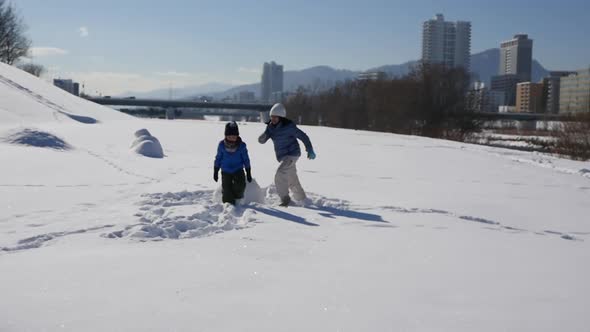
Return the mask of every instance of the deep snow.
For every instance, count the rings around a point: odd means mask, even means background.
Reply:
[[[83,101],[17,70],[0,64],[0,200],[0,331],[165,331],[328,331],[582,331],[589,330],[590,262],[590,165],[543,155],[408,136],[303,126],[317,148],[317,161],[299,160],[299,175],[311,199],[299,206],[278,209],[272,181],[277,164],[270,144],[257,145],[256,138],[264,126],[246,122],[239,128],[250,150],[255,181],[248,185],[245,201],[236,208],[220,204],[218,184],[212,181],[212,162],[224,126],[222,122],[141,120]],[[164,158],[145,158],[129,148],[136,131],[146,127],[166,149]],[[54,149],[20,144],[4,139],[27,130],[49,134],[67,143],[70,149]]]

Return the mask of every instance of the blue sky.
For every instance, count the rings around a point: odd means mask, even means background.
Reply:
[[[535,40],[534,57],[549,69],[576,69],[590,65],[590,0],[547,1],[541,0],[452,1],[416,0],[412,1],[376,0],[355,1],[339,0],[258,1],[118,0],[89,1],[81,0],[13,0],[27,23],[35,47],[34,60],[51,68],[48,77],[69,76],[84,82],[91,93],[98,90],[106,94],[195,85],[210,82],[238,84],[258,81],[263,61],[274,60],[284,65],[286,70],[299,69],[317,65],[328,65],[338,68],[361,70],[386,64],[395,64],[419,58],[421,47],[421,23],[440,11],[449,20],[469,20],[473,26],[472,51],[476,52],[495,47],[516,33],[527,33]]]

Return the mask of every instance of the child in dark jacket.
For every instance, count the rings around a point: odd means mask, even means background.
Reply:
[[[218,172],[221,168],[222,174],[222,199],[224,203],[229,203],[235,205],[236,200],[243,198],[247,181],[252,183],[251,168],[250,161],[246,144],[241,139],[239,135],[239,129],[236,122],[228,122],[225,128],[225,139],[219,143],[217,153],[214,164],[214,179],[216,183],[219,178]],[[244,168],[246,172],[244,175]]]

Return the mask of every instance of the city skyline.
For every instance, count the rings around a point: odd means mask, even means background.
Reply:
[[[582,1],[567,1],[557,5],[548,3],[541,6],[537,2],[523,1],[516,4],[506,1],[476,4],[466,1],[443,2],[417,1],[411,4],[383,1],[371,1],[367,3],[327,1],[319,5],[313,2],[245,4],[233,2],[220,6],[208,1],[199,2],[179,1],[164,4],[148,1],[127,1],[123,4],[110,0],[99,3],[82,3],[66,0],[59,1],[59,5],[29,0],[20,0],[16,4],[29,28],[29,34],[33,41],[33,60],[48,67],[50,77],[72,78],[107,94],[160,89],[171,86],[180,87],[215,82],[237,85],[259,81],[263,62],[274,59],[285,66],[285,70],[296,70],[319,65],[354,70],[365,70],[382,65],[397,64],[421,58],[422,23],[437,13],[452,21],[468,21],[472,23],[472,54],[493,48],[517,33],[527,33],[535,42],[534,57],[550,70],[576,70],[590,65],[590,46],[585,43],[584,31],[590,30],[590,24],[584,15],[590,5]],[[528,9],[527,15],[504,10],[509,6]]]

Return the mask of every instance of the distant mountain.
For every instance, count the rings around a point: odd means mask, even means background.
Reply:
[[[120,95],[120,97],[127,97],[134,96],[137,98],[144,98],[165,99],[169,98],[171,91],[173,99],[184,99],[196,96],[209,95],[219,91],[223,91],[232,88],[233,86],[229,84],[219,83],[208,83],[200,85],[178,88],[172,88],[172,92],[170,89],[161,89],[145,92],[128,92]]]
[[[240,92],[253,92],[256,96],[260,96],[261,87],[261,83],[254,83],[250,84],[236,86],[224,91],[219,89],[218,92],[213,93],[210,95],[216,99],[222,99],[228,97],[232,97]],[[191,96],[196,97],[197,95]]]
[[[317,66],[297,71],[284,71],[284,91],[296,91],[298,87],[302,86],[311,88],[312,89],[324,89],[332,87],[338,82],[343,82],[349,79],[354,79],[360,72],[356,71],[336,69],[328,66]],[[213,94],[213,97],[218,98],[232,97],[242,91],[254,92],[258,96],[260,95],[261,87],[260,83],[253,83],[232,88],[226,91]]]
[[[285,71],[284,76],[284,87],[285,91],[295,91],[300,85],[312,89],[324,89],[332,87],[338,82],[342,82],[356,77],[362,72],[342,69],[335,69],[328,66],[318,66],[298,71]],[[499,48],[495,48],[471,55],[471,68],[475,78],[489,85],[491,81],[491,77],[498,74],[499,66],[500,52]],[[397,77],[405,75],[409,73],[413,67],[417,65],[420,61],[416,60],[396,65],[387,65],[370,69],[367,71],[381,71],[386,73],[391,77]],[[241,91],[247,91],[254,92],[258,97],[260,94],[260,82],[246,85],[234,87],[226,91],[213,94],[214,98],[220,98],[231,97],[237,94]],[[548,71],[536,60],[533,60],[532,71],[532,81],[537,82],[548,75]]]
[[[317,88],[321,88],[322,83],[324,85],[333,86],[336,82],[340,82],[357,77],[360,72],[356,71],[337,69],[327,66],[318,66],[298,71],[287,71],[284,75],[284,89],[287,91],[294,91],[300,86],[306,86],[311,85],[313,89],[314,86],[321,85]]]
[[[410,61],[402,64],[396,65],[387,65],[370,69],[367,71],[378,71],[385,72],[388,76],[393,77],[398,77],[403,76],[409,73],[413,67],[417,65],[420,62],[416,60],[414,61]]]
[[[492,76],[498,75],[500,56],[500,49],[495,48],[471,55],[471,71],[475,74],[475,78],[485,83],[489,86]],[[419,63],[419,61],[411,61],[398,65],[388,65],[371,69],[370,71],[381,71],[385,72],[391,76],[402,76],[410,72],[411,68]],[[533,82],[537,82],[548,75],[548,71],[536,60],[533,60],[532,71],[532,78]]]

